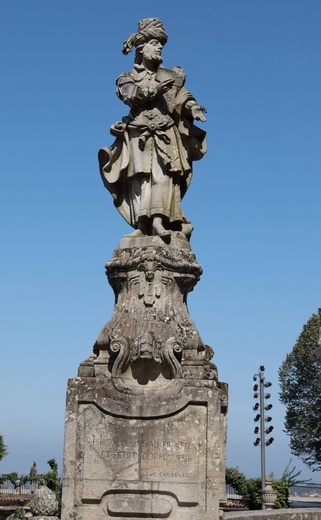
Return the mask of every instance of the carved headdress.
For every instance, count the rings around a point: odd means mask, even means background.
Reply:
[[[152,39],[156,39],[162,43],[162,45],[165,45],[168,39],[164,26],[162,22],[159,18],[147,18],[139,21],[138,27],[138,31],[127,38],[123,45],[123,54],[127,54],[132,51],[133,46],[137,48],[136,55],[144,45],[148,41]]]

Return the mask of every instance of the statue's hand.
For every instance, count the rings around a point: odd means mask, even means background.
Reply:
[[[204,115],[207,111],[205,107],[204,107],[196,104],[191,107],[191,114],[194,119],[197,120],[204,122],[206,122],[206,119]]]
[[[157,95],[161,95],[165,93],[169,90],[170,90],[173,85],[175,80],[173,79],[168,79],[164,81],[157,84],[156,89],[156,91]]]

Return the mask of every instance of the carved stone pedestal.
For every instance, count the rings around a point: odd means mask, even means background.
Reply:
[[[100,333],[90,358],[80,364],[78,377],[69,381],[67,395],[62,520],[104,520],[108,518],[154,519],[161,518],[199,520],[217,520],[219,516],[219,502],[225,499],[225,452],[227,385],[218,381],[216,367],[210,361],[213,351],[203,343],[187,311],[186,298],[197,282],[202,272],[187,242],[173,238],[167,245],[158,237],[136,238],[124,238],[106,268],[108,279],[115,292],[116,301],[113,316]]]

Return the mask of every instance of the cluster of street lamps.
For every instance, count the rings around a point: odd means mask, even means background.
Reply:
[[[253,379],[254,383],[253,388],[254,393],[253,398],[258,400],[253,407],[253,411],[258,412],[254,418],[254,422],[259,423],[254,429],[254,434],[258,435],[254,442],[254,446],[260,446],[261,450],[261,469],[262,491],[265,489],[266,481],[265,456],[265,448],[273,443],[274,439],[273,437],[266,438],[266,435],[268,435],[273,431],[274,427],[271,425],[267,426],[272,420],[271,416],[265,414],[272,409],[272,404],[265,404],[266,400],[270,399],[271,395],[270,393],[265,393],[266,389],[270,387],[272,383],[268,381],[265,381],[265,374],[264,376],[265,369],[264,365],[260,365],[259,369],[259,373],[253,375]]]

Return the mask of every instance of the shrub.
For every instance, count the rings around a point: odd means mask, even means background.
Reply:
[[[262,509],[261,484],[261,478],[246,478],[244,474],[237,468],[226,468],[226,483],[231,486],[232,486],[236,493],[242,496],[243,502],[246,508],[250,510],[257,510]],[[289,464],[280,479],[272,479],[272,486],[277,492],[277,498],[274,507],[274,509],[288,508],[289,486],[293,478],[298,475],[293,475],[293,470],[289,472]]]

